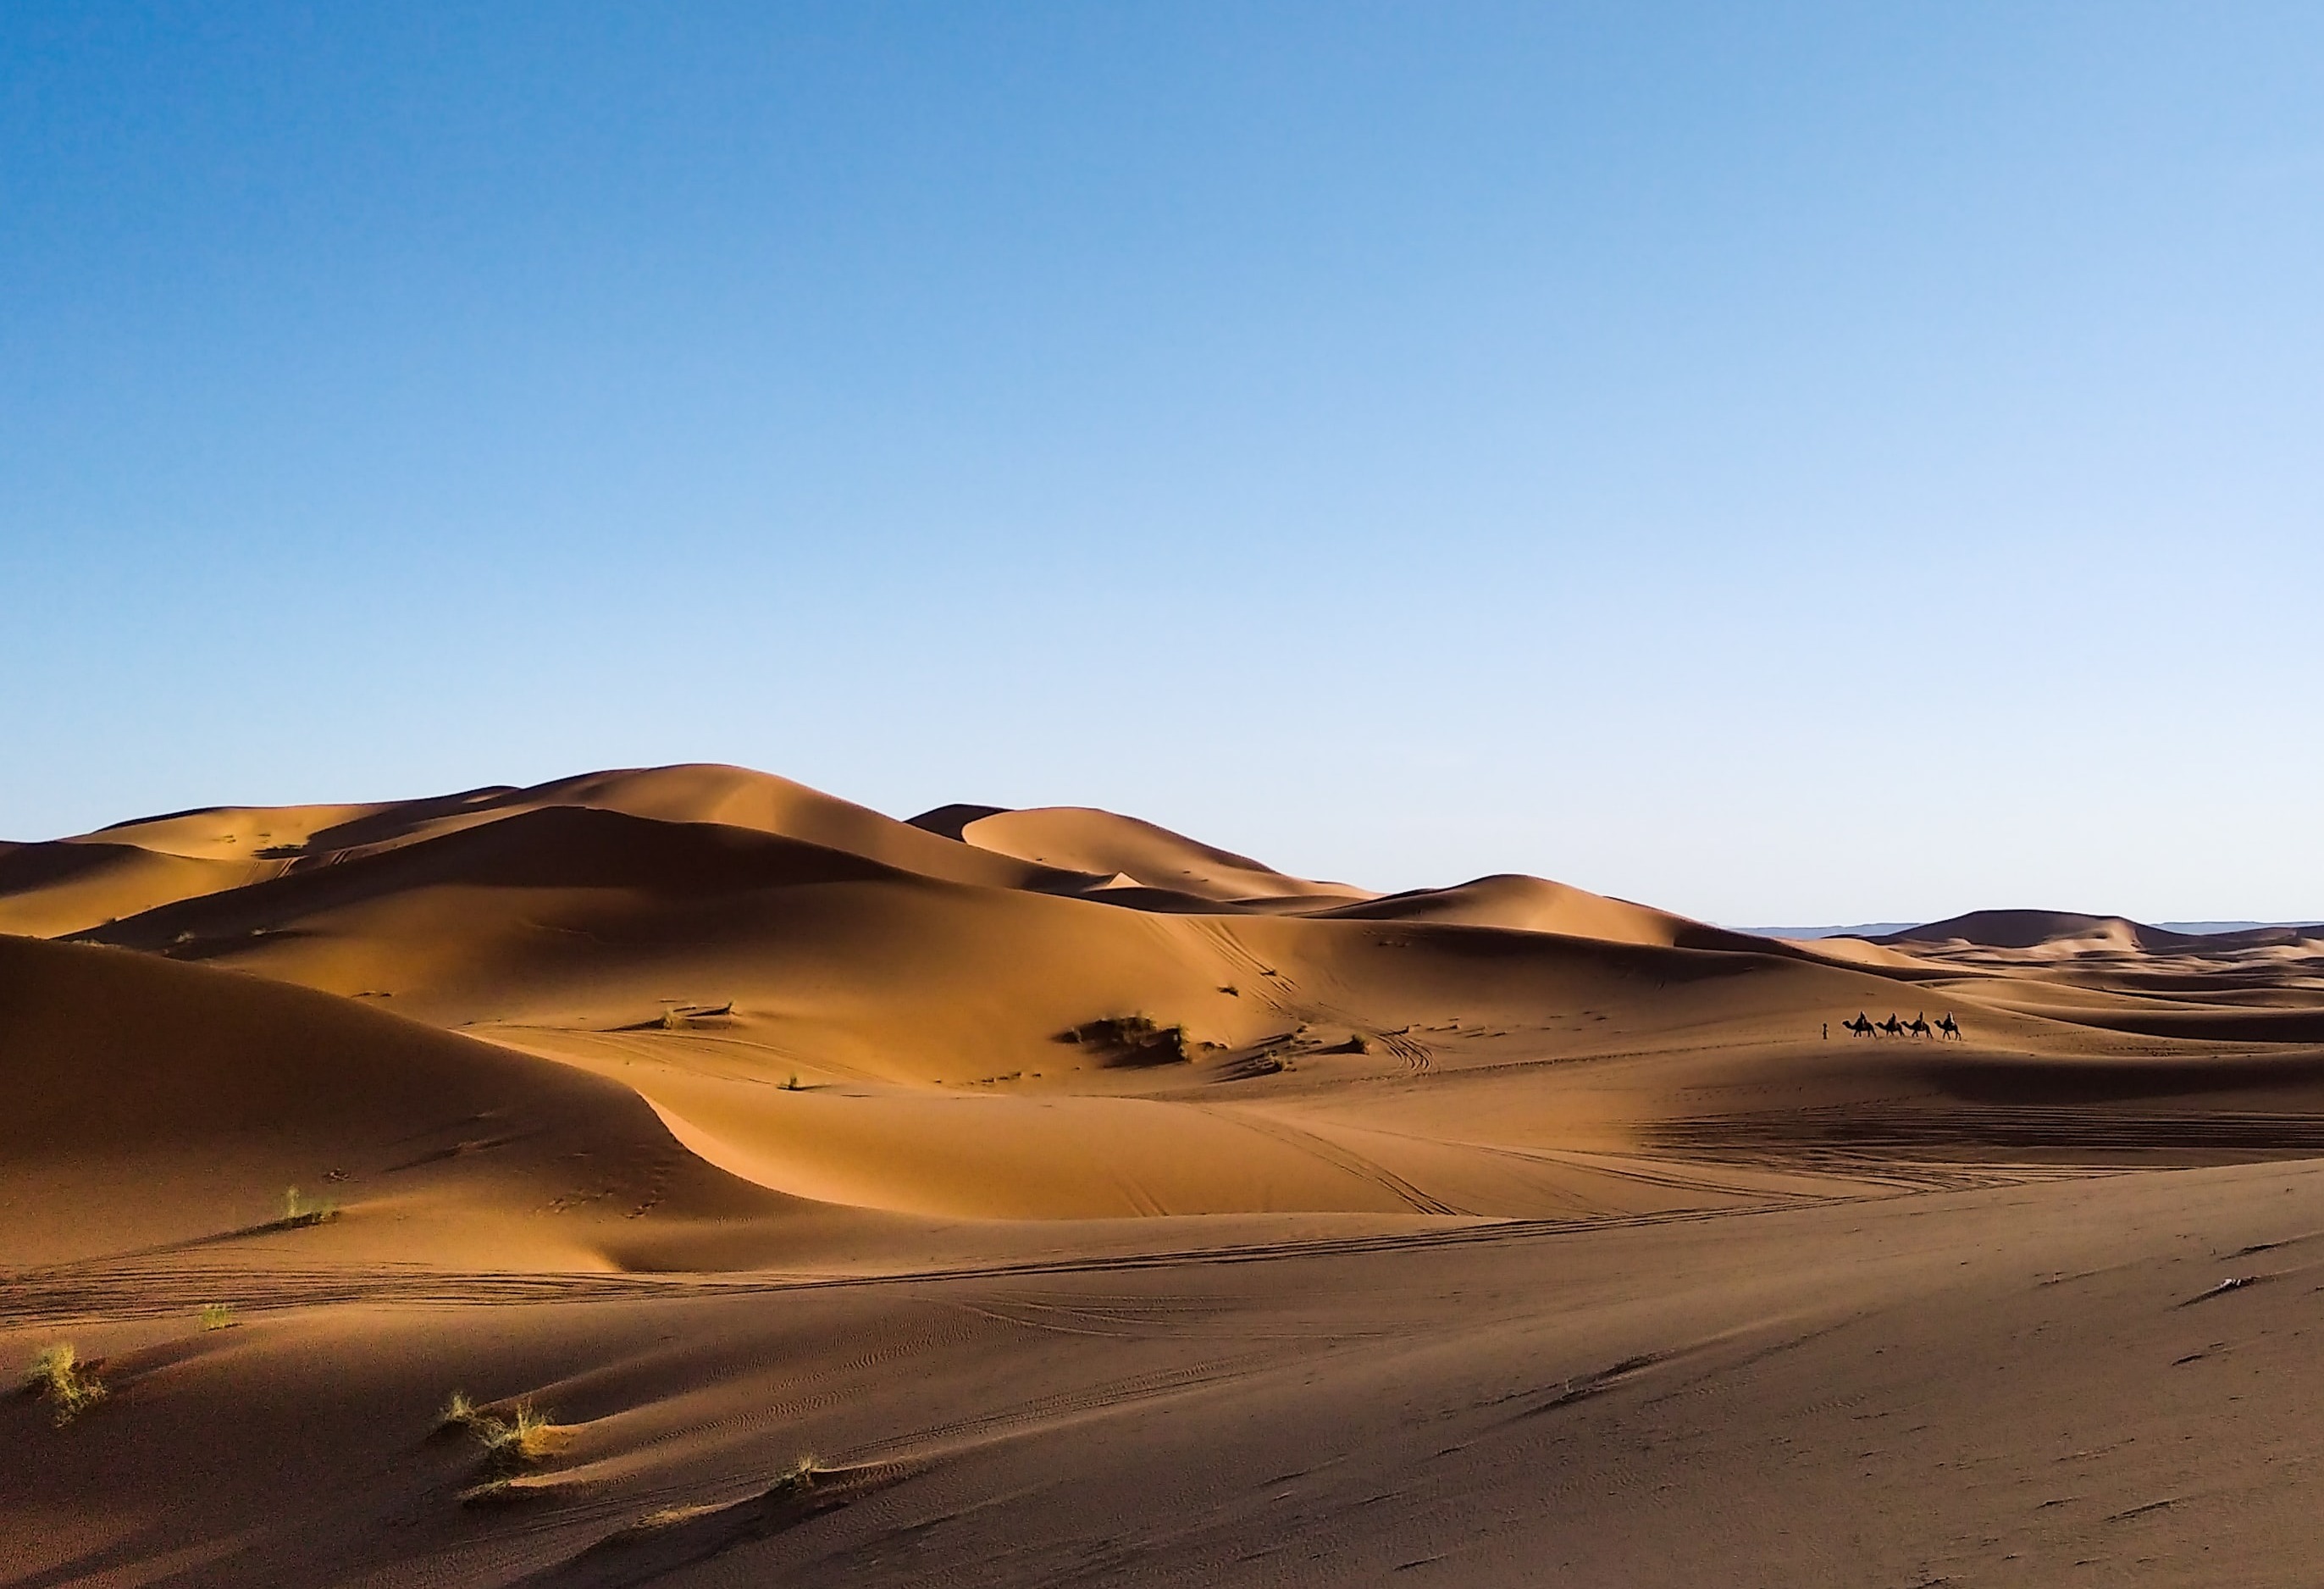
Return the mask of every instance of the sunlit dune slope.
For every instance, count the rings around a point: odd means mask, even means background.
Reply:
[[[600,809],[553,806],[150,911],[101,929],[106,942],[252,969],[346,993],[384,995],[445,1024],[484,1019],[617,1027],[652,1021],[669,1005],[723,1005],[830,1029],[839,1064],[898,1081],[974,1081],[1011,1059],[1045,1070],[1109,1068],[1101,1058],[1059,1043],[1060,1033],[1096,1019],[1139,1014],[1187,1030],[1191,1042],[1231,1050],[1304,1024],[1351,1036],[1435,1020],[1559,1013],[1579,998],[1753,968],[1772,946],[1737,938],[1753,954],[1730,960],[1654,956],[1655,946],[1429,923],[1145,914],[1048,894],[953,883],[771,833],[706,823],[665,822]]]
[[[1894,973],[1909,974],[1928,970],[1938,975],[1955,974],[1942,964],[1926,961],[1895,947],[1858,938],[1837,937],[1821,938],[1782,940],[1797,951],[1821,959]]]
[[[546,810],[580,808],[618,812],[659,821],[712,823],[794,838],[932,876],[1001,887],[1073,892],[1101,884],[1107,877],[1054,869],[948,839],[773,775],[717,764],[599,772],[523,789],[496,786],[427,799],[360,804],[208,808],[123,823],[64,841],[0,847],[0,930],[54,937],[182,900],[281,875],[304,873]]]
[[[1065,887],[1101,881],[1100,877],[1076,876],[1070,862],[1038,862],[957,842],[774,775],[724,765],[689,765],[586,775],[520,791],[520,801],[530,808],[574,804],[668,822],[710,823],[759,830],[866,857],[897,868],[952,881],[1012,888]]]
[[[1625,943],[1759,953],[1792,954],[1791,946],[1710,926],[1661,910],[1531,876],[1499,873],[1452,887],[1393,894],[1333,909],[1329,914],[1342,919],[1419,921],[1505,928]]]
[[[435,1030],[302,988],[107,949],[0,937],[0,1267],[211,1240],[281,1217],[286,1187],[344,1205],[344,1217],[296,1233],[305,1252],[586,1266],[611,1232],[635,1243],[645,1228],[779,1213],[785,1202],[712,1169],[681,1149],[632,1091],[559,1065]]]
[[[127,845],[158,854],[211,860],[247,860],[270,851],[267,858],[286,859],[313,843],[318,836],[342,832],[365,821],[409,822],[415,807],[432,811],[488,801],[512,791],[492,789],[423,801],[265,807],[208,807],[116,823],[69,842]]]
[[[912,818],[913,825],[955,838],[982,850],[1106,880],[1111,889],[1139,888],[1213,903],[1287,901],[1330,903],[1370,898],[1366,892],[1340,883],[1313,882],[1288,876],[1246,856],[1231,854],[1139,819],[1086,808],[1057,808],[1013,810],[953,805]]]
[[[182,899],[229,890],[281,873],[284,863],[190,856],[125,844],[81,841],[17,845],[0,852],[0,932],[35,937],[61,937]]]

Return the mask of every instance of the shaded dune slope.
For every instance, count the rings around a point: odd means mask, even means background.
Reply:
[[[0,937],[0,1085],[10,1103],[0,1122],[0,1266],[218,1239],[280,1218],[286,1186],[345,1204],[345,1218],[296,1234],[308,1251],[451,1254],[527,1263],[589,1261],[608,1227],[634,1239],[641,1225],[768,1215],[788,1206],[685,1154],[632,1091],[570,1068],[420,1025],[303,988],[106,949]]]

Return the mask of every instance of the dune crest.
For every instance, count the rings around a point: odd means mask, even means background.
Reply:
[[[1372,897],[1349,885],[1293,878],[1249,857],[1219,849],[1136,818],[1086,808],[1050,808],[1016,810],[951,805],[910,819],[914,825],[951,836],[970,845],[1031,864],[1106,879],[1104,888],[1138,887],[1215,904],[1313,901],[1333,903]]]
[[[1904,947],[1954,945],[2022,950],[2056,947],[2065,951],[2146,951],[2190,948],[2201,943],[2198,938],[2142,924],[2117,916],[2095,916],[2062,911],[2014,910],[1975,911],[1869,940],[1884,946]]]

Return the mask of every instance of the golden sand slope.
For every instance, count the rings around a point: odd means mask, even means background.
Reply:
[[[171,902],[233,889],[281,873],[283,863],[185,856],[129,844],[86,841],[16,845],[0,850],[0,931],[32,937],[58,937],[91,928]]]
[[[1372,897],[1348,885],[1295,879],[1243,856],[1213,847],[1138,819],[1093,809],[1066,807],[1011,811],[955,805],[912,818],[913,824],[985,851],[1103,880],[1099,885],[1120,903],[1122,891],[1142,891],[1152,901],[1184,905],[1240,903],[1255,908],[1330,906]]]

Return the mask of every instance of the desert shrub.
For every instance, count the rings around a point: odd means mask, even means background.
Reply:
[[[666,1005],[659,1021],[661,1029],[673,1031],[689,1030],[697,1022],[730,1016],[734,1012],[732,1000],[721,1004],[684,1004]]]
[[[301,1227],[318,1224],[336,1219],[340,1212],[335,1200],[327,1198],[309,1197],[294,1186],[287,1188],[283,1195],[283,1213],[277,1224],[283,1226]]]
[[[558,1443],[556,1427],[528,1402],[518,1402],[508,1419],[485,1419],[476,1428],[488,1464],[512,1467],[536,1464],[550,1455]]]
[[[229,1305],[221,1304],[206,1304],[199,1309],[198,1319],[199,1327],[204,1333],[233,1327],[237,1322]]]
[[[439,1428],[464,1428],[476,1440],[487,1468],[504,1473],[538,1463],[552,1454],[560,1443],[561,1430],[528,1401],[519,1400],[506,1418],[496,1416],[477,1406],[465,1392],[455,1390],[439,1418]]]
[[[108,1392],[90,1364],[80,1360],[71,1342],[58,1342],[38,1351],[23,1378],[25,1392],[43,1397],[52,1404],[54,1424],[61,1427],[106,1398]]]
[[[1182,1023],[1165,1026],[1143,1012],[1103,1018],[1081,1024],[1064,1034],[1062,1039],[1100,1051],[1111,1064],[1142,1066],[1191,1061],[1194,1049],[1186,1027]]]
[[[813,1488],[815,1480],[820,1475],[831,1471],[813,1455],[802,1454],[791,1466],[777,1475],[766,1492],[770,1498],[789,1496],[802,1493]]]

